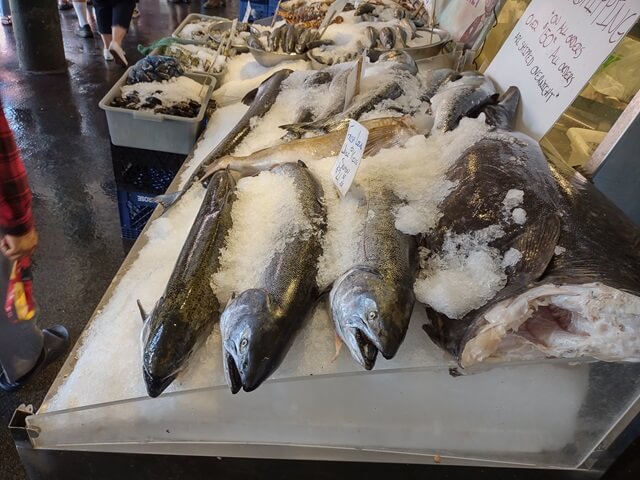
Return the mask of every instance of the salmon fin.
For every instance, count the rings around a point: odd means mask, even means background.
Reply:
[[[444,331],[446,333],[446,325],[450,325],[454,320],[449,319],[446,315],[436,311],[427,305],[425,305],[427,316],[427,323],[422,326],[422,328],[433,341],[443,348],[445,348],[446,342]]]
[[[294,139],[299,138],[307,132],[315,129],[311,123],[293,123],[281,125],[278,127],[286,131],[285,137]]]
[[[498,100],[497,104],[484,105],[481,111],[485,114],[485,120],[487,124],[505,130],[512,130],[515,124],[517,110],[520,100],[520,90],[515,86],[511,86],[506,91]]]
[[[168,194],[159,195],[151,199],[153,202],[162,205],[165,210],[168,210],[181,196],[183,192],[179,191]]]
[[[522,254],[522,258],[515,267],[513,274],[509,281],[509,285],[526,285],[539,279],[543,274],[551,260],[561,232],[561,222],[558,214],[549,214],[543,218],[538,222],[528,226],[524,232],[516,238],[512,246]]]
[[[342,348],[343,343],[339,336],[336,331],[336,333],[334,333],[334,339],[335,351],[334,355],[331,360],[330,363],[334,363],[337,359],[338,358]]]
[[[137,301],[137,305],[143,322],[145,322],[148,317],[148,314],[144,308],[140,300],[138,298]]]
[[[250,106],[256,98],[259,88],[260,87],[256,87],[245,94],[241,101],[244,105]]]
[[[226,155],[214,161],[211,165],[207,166],[199,180],[204,186],[212,176],[218,171],[226,169],[231,171],[230,164],[231,161],[236,158],[231,155]]]

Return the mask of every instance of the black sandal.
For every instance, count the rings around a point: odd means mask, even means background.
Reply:
[[[31,377],[66,353],[70,344],[69,334],[66,328],[61,325],[56,325],[43,331],[44,339],[42,352],[33,368],[19,379],[14,382],[9,382],[6,378],[4,372],[0,370],[0,389],[7,392],[13,392],[21,388],[28,382]]]

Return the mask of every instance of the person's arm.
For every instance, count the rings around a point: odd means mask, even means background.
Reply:
[[[32,200],[32,195],[27,182],[26,173],[13,134],[10,129],[2,109],[0,107],[0,229],[3,235],[0,245],[0,251],[12,261],[31,253],[37,244],[37,235],[34,227],[31,204]]]

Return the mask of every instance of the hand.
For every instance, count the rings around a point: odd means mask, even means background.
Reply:
[[[24,235],[20,236],[5,235],[0,242],[0,250],[4,256],[13,261],[15,261],[25,256],[31,255],[38,243],[38,236],[35,227]]]

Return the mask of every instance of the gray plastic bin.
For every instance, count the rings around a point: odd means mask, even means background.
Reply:
[[[191,13],[184,19],[172,34],[172,37],[176,38],[180,38],[179,33],[183,30],[185,26],[196,21],[203,20],[211,21],[213,23],[222,22],[226,22],[231,24],[231,20],[223,17],[211,16],[195,13]]]
[[[112,143],[116,145],[181,154],[188,154],[191,150],[203,128],[205,114],[216,80],[209,75],[197,73],[186,73],[185,75],[203,85],[203,92],[201,108],[195,119],[128,109],[111,106],[112,100],[121,94],[121,88],[126,82],[131,66],[123,76],[110,90],[100,102],[99,107],[105,111]]]

